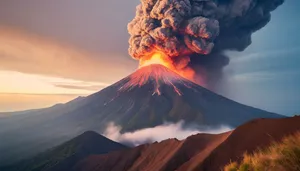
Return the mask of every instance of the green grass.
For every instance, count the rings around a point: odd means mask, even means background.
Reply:
[[[243,159],[241,162],[242,163],[232,162],[226,166],[225,165],[224,171],[300,171],[300,132],[299,132],[291,136],[286,137],[280,142],[275,142],[269,147],[264,149],[260,149],[256,151],[252,154],[244,154]]]

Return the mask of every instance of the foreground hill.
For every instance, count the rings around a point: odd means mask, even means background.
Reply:
[[[184,140],[170,139],[150,144],[145,144],[133,148],[129,148],[109,140],[93,132],[87,132],[59,146],[37,156],[29,160],[24,161],[5,168],[0,168],[1,170],[6,171],[66,171],[64,170],[74,171],[151,171],[149,170],[162,171],[219,171],[231,162],[242,162],[245,152],[251,153],[260,148],[265,148],[287,136],[292,135],[300,131],[300,117],[291,117],[293,118],[275,119],[257,119],[244,124],[232,131],[220,134],[201,134],[193,135]]]
[[[73,164],[78,162],[88,156],[94,154],[104,154],[113,151],[127,149],[127,147],[121,144],[112,141],[92,131],[88,131],[69,141],[59,146],[42,153],[31,159],[22,161],[11,166],[0,168],[1,171],[29,171],[50,170],[54,170],[58,171],[59,170],[64,171],[69,169]]]
[[[173,123],[184,120],[186,125],[192,125],[200,129],[210,127],[225,125],[233,128],[255,118],[279,118],[283,116],[246,106],[238,103],[216,94],[179,76],[179,75],[160,65],[151,65],[140,69],[118,82],[96,93],[84,98],[79,98],[65,104],[61,104],[50,108],[30,111],[23,113],[10,113],[10,117],[0,117],[0,139],[5,139],[0,144],[0,164],[6,164],[11,163],[21,159],[27,158],[52,147],[60,144],[86,131],[93,130],[102,133],[109,122],[113,122],[122,128],[121,132],[127,132],[145,128],[154,127],[163,124],[165,121]]]
[[[245,152],[251,153],[258,148],[263,148],[269,146],[273,142],[282,140],[282,138],[293,134],[300,130],[300,117],[299,116],[295,117],[282,119],[260,119],[254,120],[237,128],[224,142],[213,151],[209,157],[207,157],[203,163],[197,166],[197,170],[208,171],[218,171],[231,161],[241,161],[242,157]]]
[[[174,170],[178,168],[193,157],[198,157],[199,153],[204,158],[230,134],[230,132],[218,135],[200,134],[192,136],[182,141],[175,139],[171,139],[167,140],[157,143],[146,145],[142,145],[138,147],[128,150],[121,152],[114,152],[107,155],[93,155],[88,157],[79,163],[74,167],[74,170],[79,171],[100,170],[98,171],[111,170],[117,171],[126,170],[157,170],[155,171],[164,170],[169,171]]]
[[[220,171],[224,166],[232,161],[241,161],[245,152],[251,153],[258,148],[263,148],[268,146],[274,141],[279,141],[284,137],[300,131],[300,117],[292,117],[294,118],[276,119],[258,119],[247,123],[239,127],[233,131],[217,135],[200,134],[192,136],[183,141],[179,141],[175,139],[164,140],[163,142],[140,146],[127,150],[114,152],[103,155],[91,155],[78,163],[71,169],[74,171],[103,171],[107,170],[116,171],[146,171],[150,170],[163,171],[170,171],[174,170],[181,171],[190,171],[194,170],[201,171]]]
[[[254,154],[244,154],[243,161],[239,163],[235,162],[228,164],[224,169],[224,171],[245,171],[243,170],[252,171],[262,170],[283,171],[300,171],[300,132],[297,133],[286,137],[280,142],[273,143],[272,145],[266,148],[255,151]]]

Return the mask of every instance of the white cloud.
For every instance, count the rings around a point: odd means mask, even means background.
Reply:
[[[283,80],[285,80],[289,78],[294,78],[299,76],[299,71],[297,70],[295,71],[259,71],[253,72],[243,73],[232,75],[232,77],[230,79],[234,81],[251,83],[252,82],[262,82],[271,81],[275,80],[276,81],[285,79]]]
[[[62,78],[44,75],[32,74],[23,73],[12,71],[6,71],[0,70],[0,80],[6,80],[0,84],[0,93],[10,93],[33,94],[83,94],[85,95],[93,93],[102,89],[110,84],[102,82],[94,82],[84,81],[72,79]]]
[[[115,141],[120,142],[131,144],[136,146],[142,144],[147,143],[151,143],[156,141],[160,141],[171,138],[176,138],[180,140],[184,139],[192,135],[194,135],[200,133],[207,133],[216,134],[229,131],[232,129],[226,126],[221,126],[217,128],[211,129],[205,129],[205,131],[203,131],[193,128],[183,128],[183,123],[185,122],[180,121],[182,122],[174,123],[166,123],[162,125],[154,127],[155,128],[147,128],[139,130],[133,132],[123,133],[125,134],[120,133],[121,127],[116,125],[113,122],[109,123],[103,135],[110,139]]]

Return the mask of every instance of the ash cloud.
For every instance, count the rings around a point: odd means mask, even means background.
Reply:
[[[192,127],[188,128],[184,127],[184,123],[185,122],[181,121],[177,123],[166,123],[162,125],[154,127],[155,128],[147,128],[139,130],[133,132],[121,133],[120,132],[122,128],[121,127],[114,124],[113,122],[109,123],[103,135],[112,140],[132,146],[135,146],[147,143],[152,143],[156,141],[160,142],[160,141],[171,138],[176,138],[180,140],[184,139],[192,135],[194,135],[200,133],[207,133],[216,134],[225,132],[233,130],[231,128],[226,126],[222,126],[215,128],[208,128],[201,130]]]
[[[217,80],[222,77],[222,68],[229,64],[229,58],[223,53],[227,50],[244,51],[251,43],[251,34],[264,27],[270,21],[271,17],[270,12],[274,10],[284,2],[284,0],[141,0],[141,4],[137,6],[135,18],[128,24],[128,30],[130,35],[129,44],[129,54],[134,58],[139,60],[148,56],[157,51],[161,51],[171,58],[175,67],[177,63],[183,59],[187,61],[186,57],[190,62],[184,67],[190,67],[204,75],[207,81],[213,83]]]

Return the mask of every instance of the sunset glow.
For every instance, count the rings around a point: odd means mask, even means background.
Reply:
[[[125,58],[113,62],[114,68],[110,65],[112,62],[101,56],[108,56],[112,59],[116,59],[119,54],[108,54],[91,52],[81,48],[75,48],[71,45],[50,38],[52,37],[43,36],[14,28],[0,26],[0,105],[0,113],[9,111],[22,110],[47,107],[72,100],[79,96],[86,96],[94,93],[115,82],[134,71],[136,63]]]
[[[10,111],[23,110],[48,107],[58,103],[64,103],[72,100],[79,96],[86,96],[101,90],[105,87],[109,85],[108,83],[94,82],[90,82],[72,79],[41,75],[33,74],[28,74],[19,72],[11,71],[0,71],[0,80],[2,80],[0,84],[0,113]]]
[[[0,80],[6,80],[0,83],[0,93],[8,93],[31,94],[90,94],[105,87],[110,84],[104,83],[90,82],[86,82],[78,80],[70,79],[55,77],[47,76],[32,74],[27,74],[18,72],[10,71],[0,71]]]

